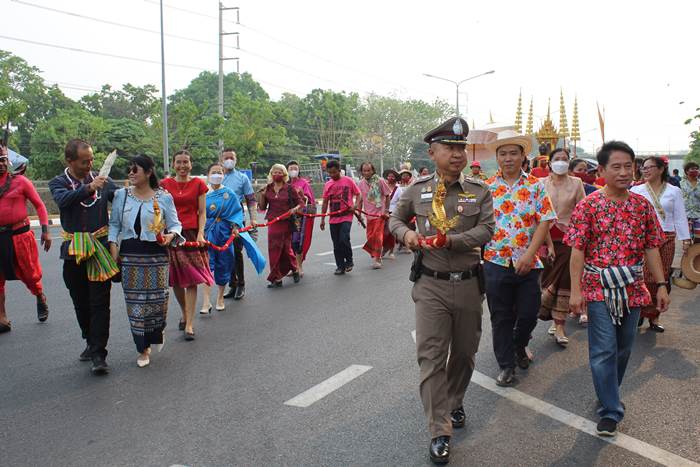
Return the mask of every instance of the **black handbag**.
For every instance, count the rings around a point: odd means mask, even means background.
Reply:
[[[292,214],[289,219],[290,223],[290,230],[293,234],[301,231],[301,225],[302,217],[296,214]],[[297,206],[294,202],[292,191],[293,190],[292,186],[288,184],[287,190],[288,194],[288,198],[289,210],[293,209]]]

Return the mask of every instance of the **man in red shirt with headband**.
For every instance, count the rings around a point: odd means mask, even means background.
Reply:
[[[44,322],[48,317],[48,308],[42,285],[42,272],[38,257],[38,251],[34,234],[31,230],[25,202],[30,201],[35,208],[39,217],[42,231],[41,242],[46,252],[50,249],[51,241],[48,230],[48,213],[33,184],[22,175],[13,175],[10,171],[10,164],[6,145],[0,147],[0,333],[9,332],[12,325],[7,318],[5,306],[5,284],[7,280],[21,280],[33,295],[37,296],[37,314],[40,322]]]

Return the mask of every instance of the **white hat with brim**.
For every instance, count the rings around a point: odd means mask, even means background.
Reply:
[[[689,280],[696,283],[700,283],[700,244],[695,244],[689,248],[682,258],[681,263],[681,267],[684,277]]]
[[[513,130],[504,130],[499,132],[496,139],[487,144],[488,149],[493,153],[497,152],[498,148],[507,145],[518,145],[523,149],[523,153],[526,155],[530,153],[532,149],[532,140],[530,136],[520,134]]]

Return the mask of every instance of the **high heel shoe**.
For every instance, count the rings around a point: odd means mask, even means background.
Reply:
[[[195,340],[195,335],[194,331],[190,332],[185,331],[184,334],[185,340],[187,341],[191,341]]]
[[[148,366],[150,363],[150,358],[148,354],[145,355],[145,358],[141,353],[137,359],[137,365],[140,369],[141,368]]]
[[[566,348],[568,346],[569,340],[567,336],[555,336],[555,339],[556,343],[562,347]]]
[[[199,312],[200,314],[205,315],[211,314],[212,308],[211,304],[210,306],[209,304],[208,308],[201,308]]]
[[[161,353],[163,349],[165,344],[165,334],[163,334],[162,339],[162,343],[156,344],[153,345],[153,346],[157,352]]]

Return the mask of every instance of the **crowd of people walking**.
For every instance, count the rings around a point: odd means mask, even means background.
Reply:
[[[129,160],[127,187],[119,187],[107,176],[93,173],[94,154],[89,142],[73,138],[64,149],[65,169],[48,184],[61,216],[63,279],[72,300],[85,347],[78,359],[91,362],[93,374],[107,374],[111,283],[121,282],[139,367],[145,367],[164,346],[170,288],[180,308],[178,327],[187,342],[195,339],[195,314],[199,293],[203,296],[200,315],[225,310],[227,300],[245,298],[244,253],[259,275],[268,267],[267,288],[281,288],[287,276],[295,283],[301,282],[317,216],[323,232],[329,225],[337,276],[351,273],[356,266],[350,236],[354,219],[365,228],[369,268],[379,269],[399,251],[414,252],[412,279],[421,395],[431,434],[430,458],[437,463],[448,462],[451,431],[464,425],[463,397],[472,374],[481,333],[481,298],[486,297],[492,326],[493,350],[500,369],[495,384],[511,387],[516,381],[516,369],[527,370],[535,358],[528,346],[539,320],[552,321],[548,330],[557,346],[568,347],[567,319],[587,327],[591,373],[600,405],[598,434],[613,436],[625,412],[619,391],[638,327],[647,319],[650,331],[665,332],[659,317],[668,309],[675,245],[680,242],[684,255],[700,237],[700,167],[691,161],[684,166],[684,178],[669,175],[668,161],[656,156],[638,160],[630,146],[615,140],[602,145],[594,173],[586,160],[573,158],[566,147],[538,157],[535,169],[529,170],[531,138],[506,129],[490,145],[499,169],[489,178],[475,159],[465,176],[467,121],[453,117],[425,136],[435,171],[423,167],[417,175],[406,166],[378,173],[371,161],[359,164],[359,182],[343,174],[338,160],[328,160],[320,213],[311,183],[300,175],[300,163],[273,164],[263,187],[256,192],[250,179],[236,168],[236,152],[229,147],[207,168],[206,181],[192,175],[193,157],[186,149],[173,155],[173,176],[159,181],[153,159],[142,154]],[[36,244],[27,215],[26,200],[35,206],[41,227],[41,245],[49,251],[48,213],[31,181],[10,171],[5,147],[0,154],[0,275],[0,333],[12,330],[5,308],[5,280],[21,280],[36,298],[38,321],[46,321],[49,311]],[[259,227],[267,227],[267,255],[256,244]],[[444,248],[426,240],[442,235]],[[445,212],[440,225],[436,205]],[[264,224],[256,218],[264,212]]]

